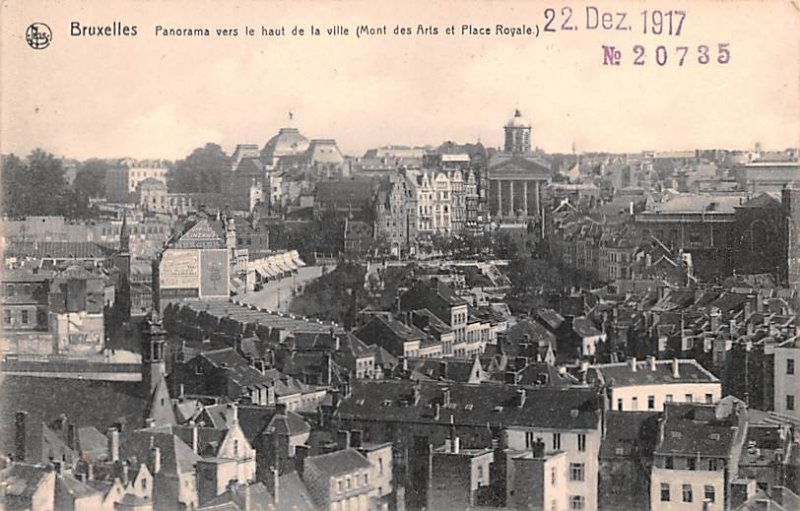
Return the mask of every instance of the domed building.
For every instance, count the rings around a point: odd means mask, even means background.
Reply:
[[[292,128],[286,127],[280,129],[278,133],[267,142],[261,152],[261,161],[268,166],[276,166],[282,157],[300,155],[306,152],[310,145],[309,140],[299,132],[298,128]]]
[[[532,131],[531,124],[521,113],[519,109],[517,109],[514,116],[505,126],[505,138],[504,151],[509,153],[522,154],[529,154],[531,151],[531,133]]]
[[[540,216],[542,203],[542,190],[552,177],[549,163],[536,156],[532,150],[532,125],[517,108],[512,118],[504,126],[504,151],[496,153],[491,157],[488,168],[488,188],[486,197],[491,217],[499,224],[510,223],[523,225]]]

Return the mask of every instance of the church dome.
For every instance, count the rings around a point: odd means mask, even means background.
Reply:
[[[261,152],[262,161],[270,165],[274,160],[285,156],[302,154],[309,148],[309,140],[300,133],[298,129],[294,128],[281,128],[278,133],[268,141]]]
[[[506,127],[517,128],[530,128],[531,126],[530,122],[522,115],[519,109],[517,109],[514,116],[506,125]]]

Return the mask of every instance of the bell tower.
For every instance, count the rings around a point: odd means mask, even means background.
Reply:
[[[162,328],[162,324],[160,316],[157,312],[152,312],[144,325],[142,339],[142,382],[143,388],[148,397],[152,396],[161,380],[166,377],[166,362],[165,357],[166,331]]]

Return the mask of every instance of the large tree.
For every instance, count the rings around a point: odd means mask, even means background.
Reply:
[[[4,160],[2,181],[4,190],[4,199],[3,210],[6,215],[14,216],[37,215],[59,215],[68,200],[75,200],[68,193],[61,160],[40,149],[36,149],[28,156],[27,161],[23,161],[13,155]]]
[[[171,193],[190,193],[194,192],[205,193],[221,192],[221,181],[225,171],[230,168],[231,160],[218,144],[208,143],[203,147],[195,149],[188,157],[177,162],[167,175],[167,184]]]
[[[106,174],[110,166],[105,160],[97,159],[90,159],[85,161],[79,166],[73,186],[76,191],[89,197],[105,197],[105,182]]]

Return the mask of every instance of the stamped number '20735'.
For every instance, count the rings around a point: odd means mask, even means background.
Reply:
[[[715,45],[702,44],[695,46],[673,46],[659,45],[654,47],[639,44],[632,46],[632,64],[638,66],[650,65],[654,63],[660,66],[672,65],[681,66],[695,63],[700,65],[715,64],[728,64],[731,60],[730,43],[719,43]],[[620,66],[625,59],[622,50],[615,46],[602,45],[603,65]]]

